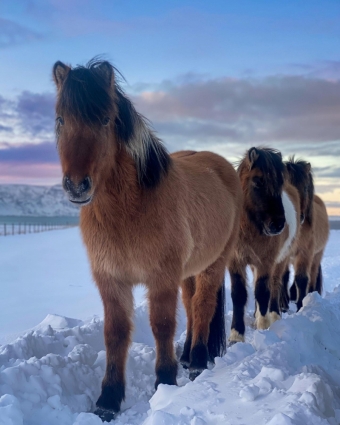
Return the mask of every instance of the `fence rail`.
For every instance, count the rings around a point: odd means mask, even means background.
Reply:
[[[28,223],[0,223],[0,236],[7,236],[21,234],[38,233],[47,231],[63,229],[71,227],[75,227],[77,224],[73,223],[65,223],[61,224],[49,223]]]

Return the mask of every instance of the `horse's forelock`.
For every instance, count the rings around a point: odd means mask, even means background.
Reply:
[[[110,87],[107,82],[103,77],[103,73],[98,66],[91,63],[86,66],[78,66],[70,71],[64,83],[60,93],[57,107],[60,114],[73,116],[76,119],[88,125],[100,123],[105,117],[111,114],[114,109],[114,99]]]
[[[280,152],[274,149],[261,147],[256,149],[257,157],[250,168],[252,169],[256,168],[260,170],[263,176],[265,186],[273,193],[277,192],[278,187],[282,187],[284,180],[284,175],[285,169]],[[248,150],[244,157],[240,162],[238,166],[238,170],[239,174],[248,173],[251,171],[248,165]]]

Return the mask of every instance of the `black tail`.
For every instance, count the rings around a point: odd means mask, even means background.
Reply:
[[[226,342],[225,319],[225,286],[223,281],[222,285],[217,294],[217,302],[215,312],[212,320],[210,324],[210,329],[208,342],[207,347],[208,345],[209,360],[214,362],[214,358],[218,356],[223,356],[226,352]]]
[[[318,273],[316,281],[315,290],[321,295],[322,295],[323,285],[323,281],[322,270],[321,263],[319,266]]]

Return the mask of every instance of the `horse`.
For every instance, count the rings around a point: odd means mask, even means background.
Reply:
[[[290,299],[297,303],[297,312],[302,306],[302,302],[308,291],[309,292],[317,291],[321,296],[322,292],[322,271],[321,262],[328,239],[329,235],[329,222],[326,208],[324,203],[318,196],[314,194],[314,185],[312,172],[310,163],[300,159],[296,160],[293,155],[289,160],[285,162],[290,182],[297,188],[300,200],[301,218],[301,227],[293,260],[295,275],[294,281],[290,291]],[[284,301],[283,308],[288,310],[288,279],[286,278],[282,286],[284,294],[282,298]],[[289,268],[284,275],[289,276]]]
[[[73,68],[59,61],[53,66],[53,76],[57,89],[56,116],[56,135],[63,176],[62,184],[71,202],[80,206],[80,228],[87,251],[93,276],[100,293],[104,308],[104,336],[106,348],[106,370],[95,413],[105,420],[110,420],[118,413],[125,396],[125,367],[133,323],[133,286],[141,282],[146,284],[151,328],[156,342],[155,389],[160,384],[176,385],[177,363],[173,343],[176,324],[176,311],[179,288],[182,287],[182,295],[187,314],[187,336],[181,361],[189,367],[190,377],[194,378],[207,367],[208,360],[225,352],[226,340],[224,324],[224,275],[237,241],[243,197],[238,175],[231,164],[219,155],[209,152],[183,151],[170,155],[143,116],[137,112],[133,104],[119,85],[119,73],[108,61],[92,60],[86,65]]]
[[[240,162],[237,169],[244,195],[244,205],[241,218],[239,240],[229,268],[231,279],[231,294],[233,305],[233,316],[229,340],[231,344],[244,341],[245,328],[244,317],[244,311],[247,300],[247,284],[246,265],[250,266],[254,273],[256,306],[255,311],[255,323],[258,329],[266,329],[274,322],[280,318],[280,297],[283,274],[286,270],[290,255],[294,248],[299,231],[300,203],[297,189],[287,181],[286,172],[281,153],[276,150],[264,147],[251,147]]]

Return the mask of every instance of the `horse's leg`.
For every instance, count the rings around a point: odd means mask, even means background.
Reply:
[[[193,328],[189,370],[190,370],[190,379],[195,379],[203,370],[207,368],[207,364],[209,356],[208,347],[209,334],[210,324],[213,318],[217,304],[218,291],[224,283],[224,279],[226,264],[226,260],[225,256],[221,256],[218,260],[198,275],[196,277],[196,291],[192,301]]]
[[[322,273],[321,262],[323,255],[323,251],[319,252],[314,256],[311,269],[310,278],[310,282],[309,286],[308,291],[309,292],[317,291],[321,296],[322,292]]]
[[[268,313],[269,304],[270,296],[270,289],[272,280],[272,276],[268,275],[268,271],[258,269],[257,278],[255,284],[255,292],[256,308],[255,321],[257,329],[267,329],[270,325],[270,321]]]
[[[288,286],[290,274],[289,268],[289,264],[288,264],[282,278],[281,292],[280,299],[280,307],[282,312],[287,312],[289,309],[289,299]]]
[[[302,252],[296,260],[295,269],[295,279],[294,281],[296,285],[298,294],[297,301],[297,312],[301,309],[303,300],[307,293],[308,284],[310,279],[311,260],[309,252]]]
[[[114,417],[114,413],[119,412],[121,403],[125,397],[125,370],[127,355],[132,327],[133,299],[132,288],[128,285],[116,282],[111,278],[94,273],[94,277],[102,298],[104,309],[104,334],[106,349],[106,372],[102,384],[102,389],[101,394],[96,404],[97,410],[94,412],[104,420],[109,421]]]
[[[229,268],[231,283],[231,296],[233,304],[233,313],[230,336],[229,337],[229,341],[232,343],[240,342],[244,342],[245,327],[244,316],[245,307],[247,302],[247,286],[246,267],[243,265],[237,264],[234,260]],[[256,273],[256,269],[252,268],[254,277]]]
[[[180,360],[181,364],[186,368],[190,367],[189,366],[190,360],[190,353],[192,341],[192,330],[193,326],[192,309],[192,299],[195,293],[195,277],[189,277],[182,282],[182,298],[184,306],[186,310],[187,318],[187,329],[186,338],[182,354]]]
[[[177,375],[177,361],[175,355],[173,342],[176,326],[176,313],[179,281],[168,281],[164,276],[158,278],[148,284],[148,293],[150,317],[150,322],[152,330],[156,343],[156,376],[155,389],[160,384],[177,385],[176,377]]]
[[[275,266],[274,272],[272,278],[270,282],[270,291],[269,314],[270,325],[281,318],[280,314],[281,312],[280,306],[282,305],[281,297],[284,291],[287,295],[287,291],[286,287],[287,286],[283,287],[284,282],[284,276],[288,270],[289,260],[285,260]],[[289,273],[288,276],[289,279]]]

